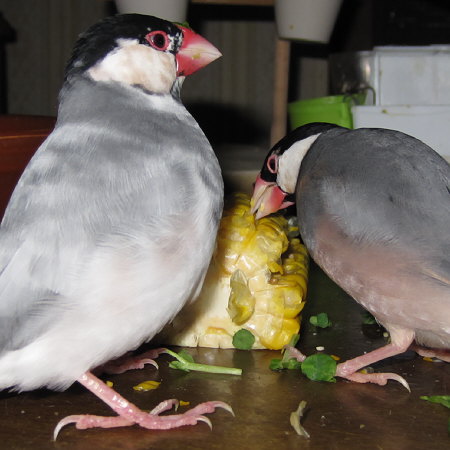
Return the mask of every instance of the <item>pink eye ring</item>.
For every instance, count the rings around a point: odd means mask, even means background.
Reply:
[[[269,157],[266,164],[268,171],[274,174],[277,173],[278,169],[278,156],[274,154]]]
[[[159,31],[154,31],[147,34],[145,38],[150,45],[157,50],[161,51],[165,51],[168,48],[169,44],[169,39],[166,33],[158,30]]]

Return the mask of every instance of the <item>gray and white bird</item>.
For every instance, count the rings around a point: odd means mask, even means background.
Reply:
[[[7,207],[0,229],[0,389],[11,388],[19,391],[40,388],[65,389],[77,380],[117,411],[118,417],[71,416],[60,423],[56,432],[66,423],[76,423],[78,428],[123,426],[135,423],[147,428],[170,428],[207,419],[201,415],[224,405],[220,402],[204,403],[186,414],[160,417],[158,413],[174,405],[171,401],[161,404],[150,414],[141,411],[114,392],[89,371],[151,339],[190,300],[195,298],[201,287],[212,254],[223,201],[223,183],[218,162],[204,133],[182,104],[178,95],[183,78],[219,57],[220,53],[214,46],[190,29],[154,17],[130,14],[114,16],[97,23],[79,37],[66,70],[55,128],[33,157],[20,179]]]
[[[390,333],[391,341],[388,345],[337,365],[337,375],[358,382],[372,382],[384,385],[390,378],[399,381],[407,387],[406,380],[395,374],[361,374],[358,370],[380,360],[406,351],[414,341],[423,348],[418,352],[437,356],[450,362],[450,166],[442,157],[422,142],[401,132],[384,129],[359,129],[351,130],[327,123],[313,123],[298,128],[286,136],[271,149],[257,179],[252,200],[257,217],[262,217],[296,202],[301,236],[312,257],[325,273],[373,315]]]

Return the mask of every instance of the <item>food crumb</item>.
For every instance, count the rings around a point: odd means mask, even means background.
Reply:
[[[136,391],[145,392],[150,390],[157,389],[161,383],[156,381],[150,380],[149,381],[145,381],[135,386],[133,386],[133,389]]]
[[[292,412],[290,415],[290,423],[298,435],[305,437],[307,439],[311,438],[310,437],[309,433],[307,432],[301,423],[301,419],[303,416],[304,411],[306,407],[307,403],[306,401],[301,401],[298,406],[297,410]]]
[[[361,429],[365,428],[365,424],[360,424],[359,427]]]
[[[330,356],[336,361],[339,361],[341,358],[339,356],[331,354]]]
[[[323,346],[316,346],[316,350],[319,351],[324,351],[325,349],[325,347]]]
[[[113,387],[113,382],[108,380],[107,382],[106,380],[106,385],[109,387]]]

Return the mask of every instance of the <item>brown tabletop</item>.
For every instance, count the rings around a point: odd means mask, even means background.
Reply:
[[[197,362],[239,367],[243,369],[243,376],[229,376],[177,371],[168,368],[169,357],[165,355],[159,358],[160,371],[150,368],[102,378],[113,382],[116,390],[142,408],[148,410],[164,399],[175,398],[191,402],[191,406],[206,400],[223,400],[233,406],[235,418],[221,409],[209,416],[213,424],[212,432],[204,423],[169,431],[150,431],[134,427],[109,430],[77,430],[71,425],[63,429],[55,444],[51,439],[53,429],[60,418],[70,414],[85,413],[111,415],[109,408],[80,386],[75,385],[65,392],[59,393],[44,390],[18,394],[0,394],[1,423],[0,448],[17,449],[64,448],[89,449],[291,449],[441,449],[450,448],[450,439],[446,430],[450,411],[442,406],[421,400],[420,395],[450,395],[450,368],[449,364],[428,362],[412,353],[380,363],[374,369],[395,372],[404,376],[411,386],[411,394],[396,382],[389,382],[387,386],[363,385],[340,380],[335,383],[311,382],[296,371],[273,372],[268,369],[269,362],[279,352],[208,349],[190,349]],[[376,326],[362,327],[362,310],[323,274],[316,266],[311,269],[308,305],[304,315],[300,348],[308,354],[315,352],[315,346],[324,346],[326,352],[348,358],[381,345],[386,339],[379,335]],[[289,423],[289,416],[301,400],[307,400],[307,411],[302,423],[311,436],[309,440],[295,434]],[[306,320],[310,314],[327,311],[333,323],[332,328],[317,331]],[[143,393],[136,392],[131,387],[145,380],[162,381],[159,389]]]
[[[53,127],[55,122],[55,118],[40,116],[0,115],[0,216],[2,215],[14,187],[24,168],[35,151],[47,136],[49,132]]]
[[[412,353],[384,361],[373,367],[378,371],[391,371],[401,374],[409,382],[412,392],[408,393],[400,384],[390,381],[386,387],[356,384],[339,379],[336,383],[311,382],[297,371],[271,372],[268,367],[271,359],[279,356],[279,352],[202,349],[190,349],[196,361],[243,368],[243,376],[214,375],[192,372],[186,373],[167,368],[170,358],[166,355],[159,357],[159,371],[151,367],[105,378],[113,382],[116,390],[143,409],[150,410],[161,400],[175,398],[190,402],[192,406],[206,400],[221,400],[229,403],[235,411],[235,418],[221,409],[209,416],[213,424],[212,431],[203,423],[170,431],[147,431],[136,426],[110,430],[77,430],[71,425],[62,430],[57,441],[53,444],[52,433],[57,421],[66,415],[85,413],[112,416],[112,411],[89,392],[77,384],[62,393],[43,390],[20,394],[0,393],[0,449],[45,449],[49,448],[88,449],[310,449],[450,449],[450,438],[447,431],[450,409],[421,400],[420,395],[450,395],[450,364],[428,362]],[[385,340],[376,326],[364,326],[361,308],[326,277],[314,264],[311,270],[307,305],[305,309],[299,348],[307,354],[314,353],[317,346],[325,346],[325,352],[339,356],[344,360],[383,345]],[[32,139],[35,145],[43,139],[53,123],[51,119],[37,119],[30,122],[21,120],[18,130],[24,143]],[[307,410],[302,423],[311,436],[309,440],[297,435],[289,424],[290,412],[296,409],[301,400],[307,400]],[[16,119],[0,118],[0,150],[3,142],[17,142],[12,131],[16,125]],[[329,329],[317,330],[308,323],[309,315],[324,311],[328,313],[334,325]],[[18,176],[24,163],[10,164],[10,150],[3,159],[0,151],[0,170],[13,171],[11,179]],[[143,393],[135,392],[132,387],[145,380],[162,381],[159,389]],[[29,147],[23,152],[16,146],[23,160],[32,155]],[[0,199],[11,186],[7,183],[0,184]],[[13,120],[6,129],[1,126],[7,124],[7,120]]]

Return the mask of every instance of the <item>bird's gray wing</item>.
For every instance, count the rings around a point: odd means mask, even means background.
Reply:
[[[63,104],[59,112],[57,126],[32,159],[13,194],[0,228],[0,349],[16,348],[24,345],[45,330],[65,306],[62,300],[77,280],[76,272],[88,261],[99,242],[106,246],[111,236],[131,235],[145,226],[153,241],[162,240],[166,226],[180,221],[190,210],[190,205],[199,201],[196,197],[207,191],[214,205],[212,221],[220,218],[221,192],[220,171],[208,142],[195,122],[182,105],[171,97],[157,96],[153,99],[134,88],[120,90],[108,85],[100,86],[84,81],[76,90],[78,109],[73,107],[67,112]]]
[[[349,241],[360,247],[377,246],[387,246],[409,258],[413,255],[421,263],[416,267],[418,274],[434,277],[450,289],[450,235],[449,230],[450,208],[450,166],[446,161],[424,144],[413,138],[394,131],[374,129],[360,129],[343,132],[339,129],[331,138],[328,133],[318,139],[306,156],[302,164],[297,189],[297,193],[300,215],[304,214],[303,225],[308,236],[313,236],[318,224],[316,219],[327,216],[345,235]],[[302,204],[307,204],[312,211],[302,211]]]

